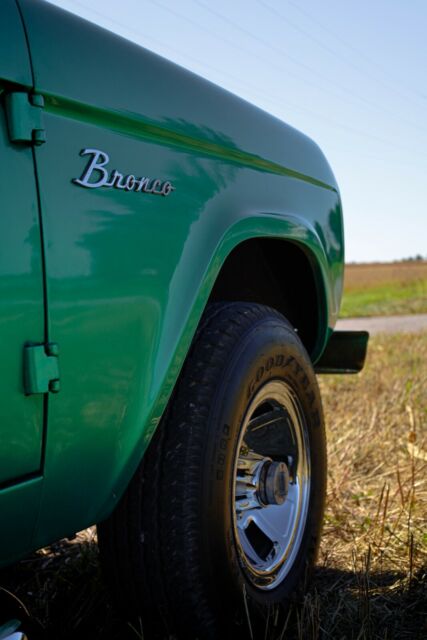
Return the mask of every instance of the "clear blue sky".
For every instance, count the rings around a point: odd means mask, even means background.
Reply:
[[[427,255],[427,0],[243,0],[49,0],[54,3],[142,45],[205,77],[255,104],[308,134],[318,142],[328,157],[340,186],[344,205],[347,261],[391,260],[418,254]]]

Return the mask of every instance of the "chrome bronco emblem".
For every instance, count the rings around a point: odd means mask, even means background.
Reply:
[[[146,193],[150,193],[154,195],[168,196],[175,188],[170,181],[163,181],[157,178],[141,177],[137,177],[133,174],[123,175],[115,169],[109,173],[106,168],[110,159],[108,153],[92,148],[85,148],[80,153],[81,156],[88,155],[92,156],[87,165],[82,175],[79,179],[73,179],[72,182],[86,188],[93,189],[103,187],[111,187],[128,191],[133,191]]]

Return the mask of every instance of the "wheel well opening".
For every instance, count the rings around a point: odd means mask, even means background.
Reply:
[[[263,238],[244,241],[233,250],[224,263],[212,290],[209,301],[227,301],[236,300],[264,304],[276,309],[284,315],[296,329],[308,353],[312,353],[316,344],[319,314],[319,297],[310,258],[302,248],[293,242],[278,239]]]

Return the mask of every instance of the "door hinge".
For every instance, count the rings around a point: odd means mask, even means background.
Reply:
[[[13,92],[5,95],[5,104],[10,141],[29,143],[36,145],[42,145],[46,140],[46,134],[43,122],[43,113],[44,101],[43,96],[36,94],[31,94],[24,92]]]
[[[49,392],[56,393],[60,391],[59,367],[58,364],[59,348],[57,343],[48,343],[47,344],[27,345],[24,348],[24,391],[26,395],[37,394],[41,394]]]

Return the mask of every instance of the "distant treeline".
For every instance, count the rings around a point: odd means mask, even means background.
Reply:
[[[396,259],[391,261],[387,261],[381,262],[382,261],[368,262],[347,261],[346,265],[382,264],[395,264],[413,262],[422,262],[427,261],[427,254],[424,256],[420,254],[416,254],[415,256],[405,257],[400,259]]]

